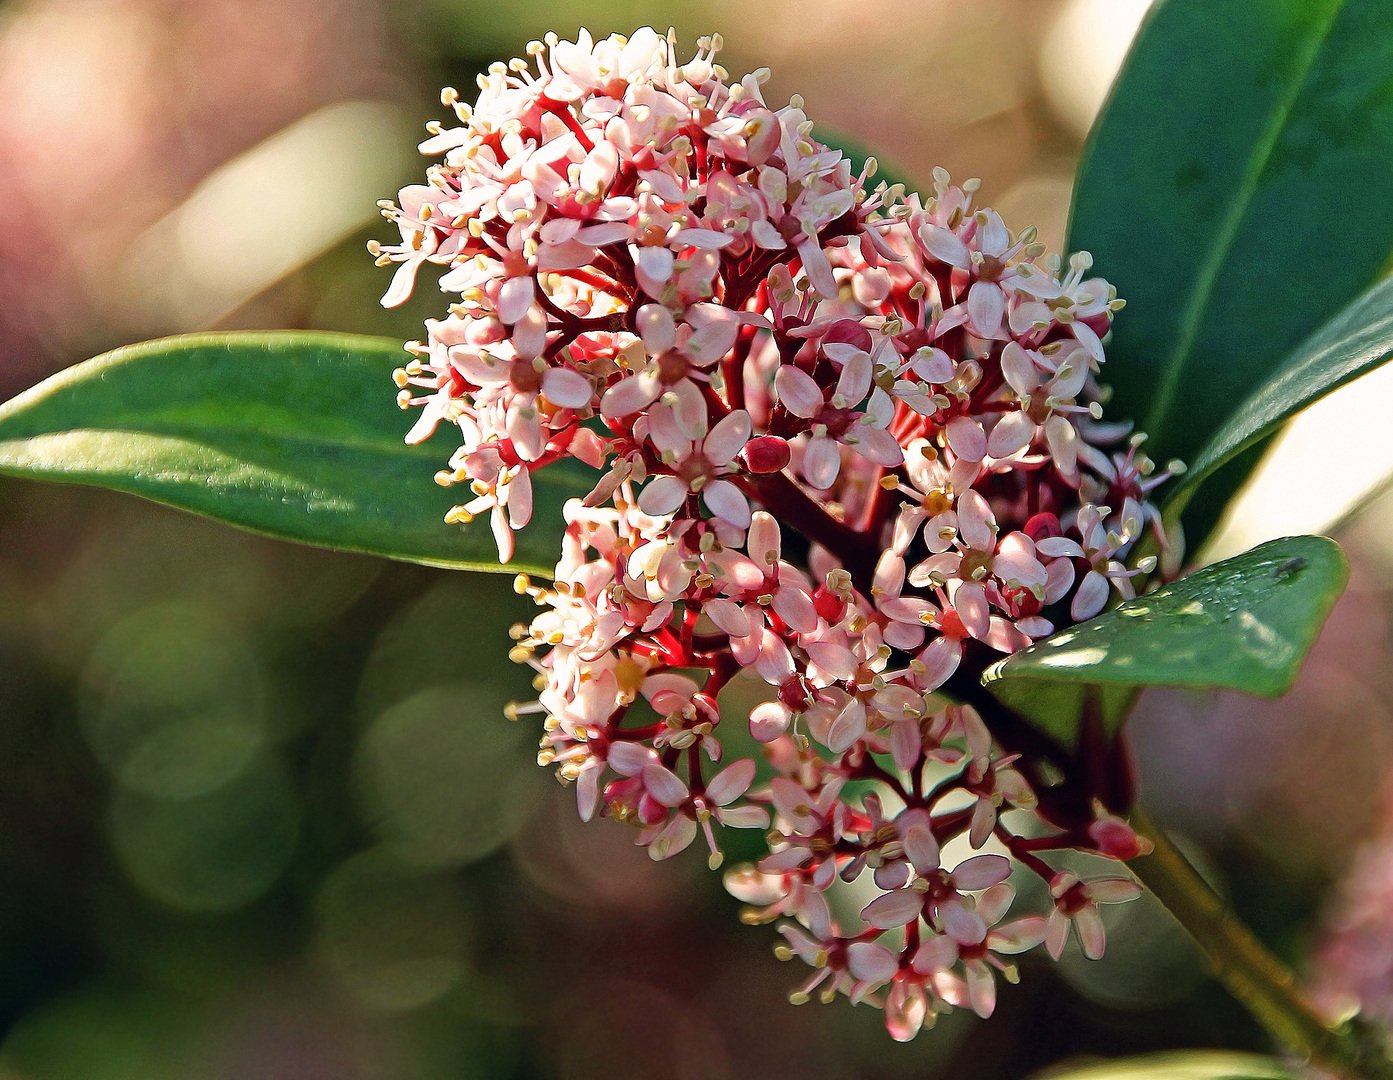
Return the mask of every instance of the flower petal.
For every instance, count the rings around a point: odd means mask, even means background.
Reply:
[[[836,717],[830,727],[826,739],[827,747],[836,753],[842,753],[849,749],[855,742],[866,734],[866,710],[864,704],[853,697]]]
[[[945,433],[949,446],[959,458],[971,461],[980,461],[987,455],[988,443],[984,431],[978,422],[966,416],[958,416],[949,422],[945,429]]]
[[[950,878],[956,888],[962,891],[977,891],[986,889],[1006,880],[1010,876],[1011,868],[1010,861],[1001,855],[985,854],[971,857],[956,866],[950,874]]]
[[[549,368],[542,379],[542,393],[552,404],[564,408],[579,409],[591,404],[593,390],[589,379],[572,369],[566,368]]]
[[[971,330],[977,337],[989,339],[996,337],[1000,331],[1005,312],[1004,298],[999,286],[991,282],[979,281],[970,286],[968,300],[968,307]]]
[[[530,275],[510,278],[500,287],[497,308],[498,317],[505,323],[511,325],[517,323],[527,314],[533,303],[535,288],[534,280]]]
[[[717,480],[704,487],[702,494],[703,501],[714,516],[740,529],[747,528],[751,520],[751,511],[747,498],[734,484],[727,480]]]
[[[653,403],[662,391],[662,385],[656,373],[645,371],[624,379],[608,388],[601,399],[601,413],[605,418],[614,419],[636,413]]]
[[[718,773],[706,786],[706,795],[710,801],[723,806],[729,804],[747,791],[755,776],[756,764],[753,759],[745,758],[735,762]]]
[[[1090,570],[1079,587],[1071,603],[1070,609],[1072,618],[1077,622],[1086,621],[1101,612],[1106,604],[1110,590],[1108,578],[1094,570]]]
[[[991,457],[999,459],[1009,457],[1028,446],[1036,431],[1036,424],[1023,412],[1012,412],[1004,415],[994,427],[988,440],[987,452]]]
[[[841,456],[836,442],[827,436],[814,436],[808,443],[804,452],[802,465],[805,478],[812,487],[822,490],[831,488],[840,472],[841,464]]]
[[[883,983],[892,979],[898,967],[895,956],[885,947],[873,942],[855,942],[849,946],[847,952],[848,970],[858,980],[875,983]]]
[[[752,427],[750,414],[741,408],[730,413],[719,421],[711,430],[704,441],[703,450],[706,457],[712,464],[719,466],[728,464],[738,455],[750,438]]]
[[[951,900],[939,906],[938,912],[945,933],[961,945],[976,945],[985,940],[987,929],[985,923],[975,911],[968,909],[961,901]]]
[[[789,412],[801,418],[810,419],[816,416],[824,404],[822,392],[815,380],[801,369],[783,364],[776,373],[774,383],[774,397]]]
[[[676,511],[687,495],[687,486],[675,476],[660,476],[649,482],[640,494],[638,502],[640,508],[644,513],[654,517],[670,514]]]
[[[648,764],[641,773],[644,787],[651,796],[664,806],[675,807],[684,802],[689,796],[687,786],[671,771],[659,764]]]
[[[787,707],[778,702],[766,702],[757,706],[751,711],[749,719],[751,734],[754,739],[761,743],[769,743],[783,734],[787,729],[791,720],[791,714]]]
[[[885,894],[870,902],[860,913],[862,919],[869,925],[878,929],[889,929],[905,925],[919,916],[923,909],[923,894],[911,889],[901,889]]]
[[[630,777],[639,775],[647,766],[658,763],[657,754],[650,748],[631,741],[614,741],[609,748],[606,755],[609,766],[622,775]]]

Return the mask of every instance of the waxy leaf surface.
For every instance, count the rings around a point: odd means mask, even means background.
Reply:
[[[1393,250],[1393,203],[1368,185],[1393,173],[1393,7],[1384,0],[1235,0],[1221,5],[1162,0],[1146,20],[1089,142],[1076,183],[1068,247],[1092,252],[1096,271],[1114,283],[1128,303],[1115,322],[1103,379],[1115,388],[1109,418],[1132,420],[1152,437],[1148,449],[1156,459],[1195,461],[1208,438],[1254,390],[1288,366],[1292,350],[1384,274]],[[1191,500],[1186,519],[1192,549],[1196,549],[1257,457],[1254,450]]]
[[[1347,579],[1347,564],[1336,543],[1324,537],[1300,536],[1270,541],[1234,558],[1219,562],[1033,645],[991,666],[983,680],[997,698],[1067,744],[1072,744],[1082,718],[1091,706],[1109,726],[1120,722],[1137,691],[1152,686],[1237,690],[1269,698],[1287,691]]]
[[[550,574],[559,556],[563,502],[588,491],[595,474],[581,465],[563,462],[536,473],[534,521],[518,533],[514,561],[500,566],[487,516],[460,528],[442,523],[449,507],[472,497],[466,485],[444,490],[432,480],[454,447],[446,424],[436,438],[414,448],[402,442],[413,418],[396,407],[392,373],[405,357],[399,341],[337,334],[278,332],[195,335],[161,340],[115,350],[62,372],[0,406],[0,474],[88,485],[123,491],[282,539],[451,568]]]
[[[1387,361],[1393,354],[1393,278],[1380,282],[1348,306],[1297,349],[1287,367],[1248,397],[1201,449],[1188,472],[1170,489],[1165,509],[1168,518],[1178,517],[1198,491],[1216,479],[1226,495],[1233,491],[1222,469],[1228,462],[1276,432],[1286,420],[1325,395]]]

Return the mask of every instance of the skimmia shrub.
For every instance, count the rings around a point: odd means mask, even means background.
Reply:
[[[401,240],[371,250],[397,270],[384,304],[402,303],[421,267],[438,263],[451,304],[397,375],[401,405],[420,408],[410,442],[449,423],[463,438],[436,481],[468,492],[446,521],[489,516],[503,561],[531,517],[533,477],[568,455],[600,470],[594,488],[571,499],[552,584],[518,583],[542,608],[512,652],[537,670],[540,698],[515,710],[543,718],[541,760],[574,785],[582,818],[602,814],[630,823],[653,859],[669,857],[703,836],[714,868],[722,859],[719,827],[769,829],[770,854],[726,879],[754,919],[780,920],[785,949],[815,968],[794,998],[821,990],[884,1006],[890,1033],[908,1039],[949,1004],[992,1013],[995,970],[1015,977],[1010,956],[1042,943],[1058,958],[1072,927],[1089,957],[1104,950],[1098,903],[1132,899],[1140,887],[1116,873],[1083,880],[1050,857],[1069,848],[1126,860],[1145,845],[1099,802],[1065,817],[1040,804],[1034,767],[974,708],[942,697],[955,678],[1134,594],[1158,560],[1132,554],[1145,535],[1166,546],[1151,492],[1163,481],[1127,424],[1104,420],[1099,383],[1104,337],[1122,302],[1084,254],[1046,260],[1030,229],[1018,234],[940,171],[926,199],[881,182],[818,139],[798,99],[777,109],[763,99],[764,70],[735,81],[717,62],[718,39],[705,39],[684,63],[671,40],[646,29],[629,38],[540,43],[482,76],[473,107],[444,91],[458,126],[433,125],[422,150],[443,159],[385,210]],[[719,693],[740,676],[763,683],[769,699],[742,715],[721,712]],[[1013,911],[1015,868],[1042,877],[1048,911]],[[865,878],[876,894],[845,909],[836,887]]]
[[[284,538],[458,569],[510,571],[538,610],[503,649],[532,669],[537,697],[508,711],[540,729],[539,761],[572,787],[581,817],[622,821],[654,860],[702,848],[751,923],[777,924],[776,954],[805,964],[791,999],[846,997],[881,1008],[891,1036],[908,1041],[949,1007],[990,1014],[1021,953],[1102,955],[1106,908],[1151,889],[1209,954],[1218,975],[1284,1047],[1346,1076],[1393,1078],[1382,1035],[1314,1006],[1137,807],[1124,721],[1141,690],[1155,686],[1284,693],[1346,580],[1339,548],[1321,536],[1284,537],[1212,564],[1190,567],[1261,449],[1295,412],[1393,355],[1393,199],[1336,211],[1309,196],[1393,169],[1393,32],[1385,0],[1316,0],[1300,6],[1232,0],[1244,34],[1216,34],[1208,4],[1157,0],[1082,157],[1066,258],[1051,255],[939,169],[918,193],[852,160],[792,102],[766,99],[767,71],[732,78],[712,37],[688,54],[659,33],[539,42],[482,75],[473,104],[446,89],[450,121],[428,125],[426,179],[379,206],[399,234],[369,246],[393,275],[383,302],[398,306],[427,278],[447,299],[418,342],[300,333],[201,335],[127,347],[76,366],[0,406],[0,473],[125,490]],[[1128,1075],[1290,1076],[1278,1061],[1204,1056],[1128,1066]],[[384,386],[393,366],[406,423]]]

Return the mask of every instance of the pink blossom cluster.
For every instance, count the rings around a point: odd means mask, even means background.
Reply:
[[[1046,262],[1031,229],[1017,235],[940,170],[927,199],[882,183],[815,138],[799,99],[777,110],[763,100],[764,70],[734,82],[716,60],[718,37],[678,64],[673,41],[645,28],[631,36],[532,43],[526,59],[492,67],[472,108],[446,90],[460,126],[433,126],[422,150],[443,159],[383,212],[400,227],[401,243],[371,247],[397,274],[383,303],[401,303],[423,263],[442,267],[441,290],[458,297],[397,374],[402,407],[421,407],[412,443],[448,424],[462,440],[436,481],[470,490],[447,521],[489,515],[503,561],[534,513],[533,474],[575,460],[596,471],[564,508],[565,534],[553,585],[519,584],[544,610],[517,633],[513,656],[536,668],[539,700],[512,711],[545,715],[541,760],[575,785],[581,815],[628,820],[653,858],[669,857],[701,837],[719,866],[725,828],[768,829],[769,854],[727,876],[752,921],[781,920],[782,952],[815,968],[800,990],[882,1005],[892,1035],[908,1039],[950,1005],[992,1012],[996,972],[1015,978],[1010,956],[1041,943],[1058,957],[1072,931],[1089,957],[1104,949],[1098,905],[1132,898],[1138,887],[1123,873],[1081,880],[1062,851],[1126,860],[1144,845],[1103,803],[1050,776],[977,680],[985,665],[1131,595],[1156,563],[1133,552],[1145,532],[1164,543],[1148,493],[1163,480],[1126,426],[1101,422],[1102,341],[1121,302],[1083,254]],[[1013,912],[1017,873],[1043,880],[1044,912]],[[762,702],[735,712],[720,699],[749,695]]]

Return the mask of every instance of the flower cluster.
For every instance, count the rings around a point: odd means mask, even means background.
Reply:
[[[716,60],[718,37],[678,64],[673,41],[644,29],[629,37],[531,44],[528,58],[490,68],[472,109],[446,90],[460,126],[433,126],[422,150],[444,158],[385,210],[402,242],[371,249],[397,272],[384,304],[400,303],[423,263],[442,266],[441,289],[458,298],[397,375],[402,407],[421,407],[410,442],[448,424],[462,440],[436,481],[470,490],[447,521],[489,515],[503,561],[534,512],[533,475],[546,468],[591,474],[564,509],[565,537],[552,586],[518,580],[544,610],[518,633],[513,655],[536,668],[540,700],[513,710],[545,716],[540,760],[575,785],[581,815],[627,820],[654,859],[677,853],[701,836],[718,866],[724,828],[769,829],[770,854],[727,877],[752,921],[781,920],[782,954],[816,969],[800,990],[882,1005],[892,1035],[908,1039],[950,1005],[992,1012],[996,972],[1015,977],[1009,956],[1041,943],[1058,957],[1072,931],[1089,957],[1104,949],[1098,905],[1132,898],[1138,889],[1125,874],[1085,880],[1049,855],[1073,849],[1121,861],[1144,847],[1124,821],[1043,770],[976,679],[986,664],[1132,594],[1156,562],[1132,553],[1146,531],[1164,544],[1148,493],[1163,480],[1125,426],[1101,422],[1102,341],[1121,302],[1084,256],[1046,261],[1031,229],[1017,235],[940,170],[926,199],[882,182],[815,138],[799,99],[775,109],[763,100],[764,70],[734,82]],[[1013,870],[1043,879],[1044,913],[1014,914]],[[731,684],[764,686],[763,702],[732,717],[718,699]]]

